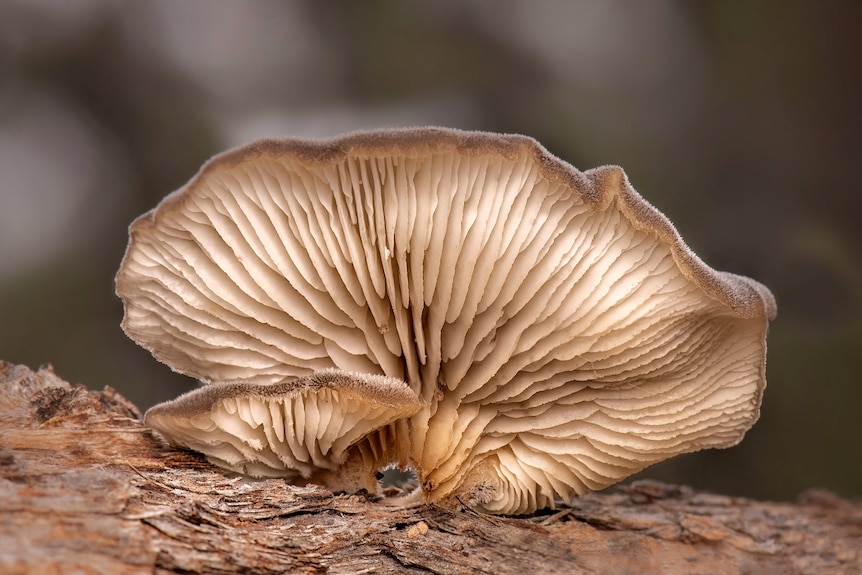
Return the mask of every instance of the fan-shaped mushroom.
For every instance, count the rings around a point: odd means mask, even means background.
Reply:
[[[669,221],[634,191],[620,168],[604,167],[582,173],[556,158],[530,138],[429,128],[359,133],[325,141],[264,140],[221,155],[208,162],[192,180],[130,226],[131,241],[116,280],[125,308],[124,331],[173,369],[211,383],[200,396],[218,400],[230,388],[231,399],[330,367],[357,373],[377,373],[405,381],[422,405],[416,413],[372,431],[355,445],[377,445],[390,459],[415,466],[426,502],[457,497],[493,513],[524,513],[553,504],[554,499],[601,488],[675,454],[736,444],[757,418],[765,380],[765,333],[776,307],[769,290],[754,280],[710,269],[687,248]],[[167,422],[157,427],[179,444],[191,444]],[[262,472],[235,458],[226,460],[230,468]],[[232,380],[255,385],[225,387]]]
[[[403,381],[379,375],[349,373],[335,369],[325,369],[308,376],[277,384],[221,383],[206,386],[154,407],[145,414],[145,422],[177,444],[202,452],[215,464],[247,475],[313,479],[337,490],[374,489],[376,482],[375,471],[393,458],[389,442],[374,444],[366,442],[355,448],[351,463],[345,467],[352,448],[373,431],[378,431],[374,438],[386,438],[387,426],[397,420],[414,415],[421,406],[415,394]]]

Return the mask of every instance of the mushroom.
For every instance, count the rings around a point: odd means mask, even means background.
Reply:
[[[151,408],[145,415],[145,423],[167,437],[171,442],[204,453],[215,465],[256,477],[283,477],[298,481],[311,478],[339,491],[376,490],[375,470],[389,462],[390,453],[386,426],[397,420],[414,415],[421,406],[415,394],[404,381],[379,375],[356,374],[330,368],[318,371],[309,376],[276,384],[218,383],[203,387]],[[361,446],[349,451],[363,439]]]
[[[354,446],[328,456],[322,450],[308,468],[285,462],[284,468],[314,478],[318,470],[337,475],[340,456],[351,460],[349,475],[366,477],[375,470],[354,471],[389,460],[416,470],[424,502],[460,501],[490,513],[519,514],[554,505],[554,501],[608,486],[654,463],[682,453],[737,444],[757,418],[765,381],[765,335],[777,306],[768,288],[751,279],[710,269],[684,243],[670,222],[633,190],[621,168],[610,166],[582,172],[558,159],[529,137],[428,128],[355,133],[329,140],[262,140],[215,157],[188,183],[130,226],[130,243],[117,277],[117,290],[125,305],[124,331],[171,368],[210,384],[170,408],[154,407],[146,419],[177,443],[199,449],[209,441],[204,430],[193,443],[183,430],[202,413],[207,427],[213,420],[213,406],[268,395],[263,389],[308,388],[307,375],[327,368],[387,376],[407,383],[420,407],[387,423],[374,420],[350,437]],[[232,469],[268,474],[282,459],[248,459],[247,441],[225,438],[238,424],[224,423],[217,434],[236,449],[221,463]],[[364,402],[375,392],[369,389],[349,401]]]

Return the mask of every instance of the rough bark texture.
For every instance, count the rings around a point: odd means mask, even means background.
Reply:
[[[280,480],[251,480],[225,474],[195,454],[169,448],[141,424],[139,410],[110,387],[99,393],[71,386],[45,367],[36,372],[0,361],[0,573],[487,573],[491,574],[600,573],[724,574],[862,573],[862,506],[825,493],[811,492],[796,504],[766,502],[695,492],[688,488],[641,482],[613,493],[587,495],[552,513],[523,518],[489,517],[466,510],[425,506],[393,510],[362,496],[334,495],[318,487],[294,487]]]

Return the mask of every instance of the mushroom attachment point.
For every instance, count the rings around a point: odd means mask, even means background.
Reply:
[[[198,450],[223,467],[244,473],[319,482],[339,490],[373,489],[377,469],[391,463],[414,468],[421,488],[413,497],[429,502],[463,502],[490,513],[521,514],[554,505],[555,500],[602,488],[676,454],[735,445],[757,419],[765,383],[766,331],[777,309],[769,289],[752,279],[711,269],[686,246],[671,223],[633,189],[620,167],[606,166],[580,173],[528,137],[430,128],[355,133],[328,140],[263,140],[210,159],[193,179],[131,225],[129,246],[117,276],[117,291],[125,306],[124,331],[163,363],[206,384],[201,389],[149,410],[145,420],[174,443]]]

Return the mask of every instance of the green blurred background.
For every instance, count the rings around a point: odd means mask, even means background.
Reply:
[[[209,155],[262,136],[329,136],[353,129],[430,124],[532,135],[560,157],[583,169],[609,163],[622,165],[637,189],[671,218],[692,248],[714,267],[752,276],[770,286],[779,300],[779,316],[770,331],[767,392],[760,421],[737,448],[687,455],[647,470],[643,475],[733,494],[785,500],[815,485],[853,498],[862,495],[862,387],[858,370],[862,349],[862,199],[859,193],[862,78],[862,2],[593,0],[261,1],[0,0],[0,358],[34,367],[50,361],[63,378],[96,389],[111,384],[144,409],[193,385],[154,360],[121,333],[122,306],[113,293],[113,278],[127,241],[127,223],[186,181]]]

